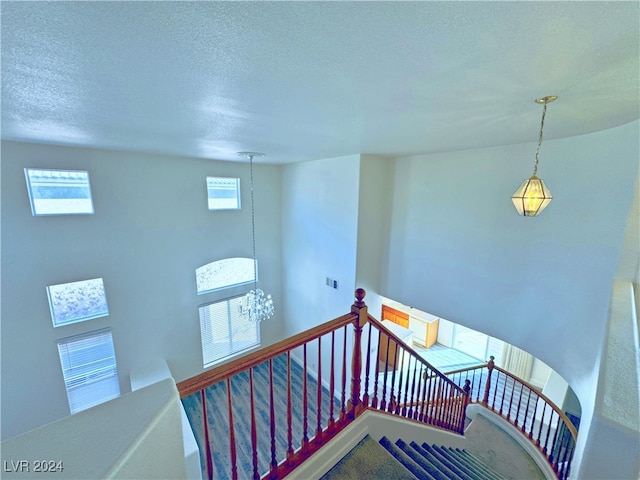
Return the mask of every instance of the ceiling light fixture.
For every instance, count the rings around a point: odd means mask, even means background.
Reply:
[[[543,135],[544,122],[548,103],[552,102],[558,98],[557,96],[546,96],[535,100],[536,103],[544,105],[540,127],[537,150],[536,149],[534,169],[532,176],[523,182],[512,196],[512,200],[519,215],[526,216],[536,216],[542,212],[552,200],[552,196],[550,191],[542,179],[537,177],[537,172],[539,160],[539,156]]]
[[[271,295],[266,295],[262,290],[257,288],[257,270],[256,251],[255,228],[254,182],[253,171],[253,161],[254,157],[262,157],[266,154],[255,152],[238,152],[238,155],[249,159],[250,167],[251,214],[252,230],[253,263],[254,267],[254,285],[252,290],[246,294],[239,304],[238,308],[240,315],[244,316],[251,322],[260,322],[273,316],[274,312],[274,307]]]

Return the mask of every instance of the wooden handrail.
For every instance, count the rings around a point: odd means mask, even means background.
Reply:
[[[507,371],[501,368],[496,366],[494,369],[501,372],[506,375],[530,389],[530,390],[535,391],[539,398],[543,399],[558,415],[563,421],[565,425],[570,432],[575,442],[577,439],[577,430],[571,421],[563,411],[551,400],[545,395],[537,390],[530,384]]]
[[[190,378],[176,384],[182,399],[199,392],[202,426],[204,434],[207,479],[215,477],[210,446],[206,388],[225,381],[229,427],[229,453],[232,463],[230,471],[232,479],[238,477],[236,454],[247,456],[245,451],[236,449],[234,421],[232,377],[248,372],[251,415],[250,421],[253,477],[260,477],[260,459],[269,461],[267,476],[274,479],[284,477],[365,411],[371,409],[426,424],[460,434],[464,432],[467,405],[474,399],[501,416],[506,405],[506,420],[517,428],[522,405],[526,415],[520,429],[526,436],[525,425],[530,424],[528,437],[547,459],[560,479],[565,480],[568,476],[578,431],[565,414],[544,395],[512,374],[494,365],[493,359],[488,363],[442,373],[378,320],[370,315],[364,301],[365,291],[358,288],[355,293],[356,300],[347,314]],[[253,369],[268,361],[268,414],[262,409],[261,418],[268,418],[270,444],[270,452],[257,453],[257,433],[258,423],[253,391],[254,385]],[[292,352],[299,348],[303,349],[299,375],[302,380],[302,424],[293,433]],[[286,355],[286,392],[280,386],[277,400],[274,378],[274,363]],[[284,458],[276,449],[276,431],[286,434],[287,444]],[[286,424],[276,419],[275,400],[286,402]],[[311,346],[316,354],[314,372],[308,371],[307,350]],[[347,357],[348,325],[353,327],[351,355]],[[559,428],[550,437],[551,425],[555,425],[556,416],[570,434]],[[504,381],[499,397],[495,386],[490,400],[490,387]],[[324,341],[330,341],[330,363],[326,365],[325,351],[328,345]],[[329,370],[328,391],[324,391],[323,378]],[[308,387],[308,382],[315,382],[315,390],[315,395]],[[313,439],[306,431],[314,423]],[[524,389],[528,389],[526,402],[522,404]],[[294,435],[299,441],[299,448],[294,449]],[[521,389],[514,404],[514,390]],[[482,371],[476,383],[476,370]],[[338,418],[334,418],[334,402],[336,407]],[[536,413],[539,400],[541,416]],[[340,380],[339,386],[333,377],[337,375]],[[342,339],[335,345],[336,336]],[[377,342],[372,337],[377,331]],[[542,431],[543,422],[548,428]],[[308,417],[312,411],[315,418]],[[497,376],[492,383],[492,374]]]
[[[573,454],[577,439],[577,430],[566,414],[545,395],[528,383],[502,368],[496,367],[492,355],[490,361],[484,364],[450,371],[444,374],[458,381],[470,382],[469,378],[476,380],[476,372],[480,371],[475,398],[471,394],[468,401],[477,403],[501,416],[522,433],[540,452],[547,460],[559,479],[566,480],[569,476]],[[514,396],[515,392],[520,392],[516,402]],[[504,387],[499,390],[498,386],[501,381]],[[491,399],[490,392],[493,385],[493,395]],[[492,375],[498,375],[493,382]],[[484,384],[482,396],[480,390]],[[565,431],[570,433],[565,438]],[[551,425],[557,421],[555,428]]]
[[[312,340],[352,323],[357,319],[357,314],[349,313],[335,319],[300,333],[269,346],[260,349],[252,353],[204,372],[198,375],[177,383],[177,388],[182,399],[220,381],[256,366],[289,350],[294,349]]]
[[[385,327],[380,321],[369,315],[367,320],[374,326],[392,339],[398,344],[402,345],[403,349],[410,353],[416,360],[428,368],[433,371],[433,377],[437,377],[441,378],[461,394],[465,394],[464,390],[448,378],[445,374],[441,372],[427,361],[415,350],[398,337],[398,336]]]
[[[494,366],[493,369],[499,371],[532,391],[553,409],[563,421],[568,429],[570,431],[574,441],[577,440],[577,430],[571,421],[566,415],[554,402],[541,392],[537,390],[534,386],[498,366]],[[488,368],[489,364],[488,362],[483,364],[449,371],[443,373],[444,375],[449,376],[461,373]]]

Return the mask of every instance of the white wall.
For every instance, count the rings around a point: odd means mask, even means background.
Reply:
[[[286,293],[285,304],[285,337],[300,332],[346,313],[353,302],[356,276],[356,263],[358,212],[358,193],[360,162],[359,154],[342,157],[286,165],[283,169],[282,192],[283,289]],[[338,280],[338,290],[327,287],[325,281],[327,276]]]
[[[594,395],[603,336],[605,332],[611,287],[617,268],[638,172],[640,122],[636,121],[617,128],[567,139],[544,141],[539,172],[554,193],[554,200],[541,216],[533,218],[518,217],[509,197],[524,178],[530,175],[536,144],[526,144],[404,158],[396,162],[388,277],[382,282],[384,295],[511,343],[541,359],[567,380],[577,394],[583,409],[582,438],[587,435],[595,400]],[[581,460],[582,441],[579,437],[577,460]]]
[[[395,160],[369,155],[362,155],[361,160],[359,186],[358,215],[357,250],[356,287],[365,289],[367,293],[365,300],[370,314],[381,320],[382,299],[379,294],[380,290],[380,280],[383,275],[382,269],[387,265],[381,260],[387,253],[390,235],[389,229],[392,201],[393,176]]]
[[[56,339],[104,327],[112,327],[122,393],[129,391],[129,373],[157,360],[167,361],[177,382],[202,372],[199,323],[197,305],[229,294],[195,295],[195,269],[211,261],[227,257],[252,255],[249,169],[248,164],[163,156],[2,142],[2,305],[2,439],[7,438],[67,415],[69,411],[56,346]],[[262,326],[262,340],[265,345],[282,339],[280,187],[280,167],[255,164],[255,177],[257,256],[260,263],[260,285],[274,296],[277,314]],[[79,169],[89,170],[95,210],[95,215],[32,217],[23,172],[24,167]],[[110,311],[110,316],[54,329],[51,322],[45,286],[86,279],[103,277]],[[207,210],[205,179],[207,175],[236,176],[241,178],[243,207],[241,211],[212,212]]]
[[[593,372],[606,317],[611,282],[617,266],[627,216],[631,203],[638,162],[638,121],[618,128],[583,136],[544,142],[540,173],[554,193],[554,200],[540,217],[530,218],[517,216],[510,200],[511,193],[530,172],[535,145],[530,144],[448,153],[402,159],[397,162],[388,277],[384,280],[385,295],[504,340],[541,358],[570,382]],[[587,205],[584,199],[585,191],[592,191],[593,200]]]
[[[2,443],[3,478],[22,479],[52,477],[71,479],[186,479],[180,416],[180,402],[175,383],[171,380],[165,380],[47,425]],[[45,473],[36,471],[36,462],[52,460],[63,469]],[[26,462],[27,470],[13,467],[20,461]]]
[[[285,299],[285,336],[290,336],[318,325],[349,312],[354,300],[356,265],[360,155],[342,157],[292,164],[284,166],[282,176],[282,190],[283,291],[287,293]],[[322,375],[326,382],[330,366],[331,345],[328,338],[322,341]],[[308,368],[315,373],[318,369],[318,349],[315,341],[307,350]],[[340,333],[336,338],[336,363],[341,366],[344,336]],[[347,359],[351,358],[352,328],[347,327]],[[338,289],[329,288],[326,284],[326,276],[338,281]],[[342,381],[341,369],[337,370],[335,377],[337,395]],[[299,348],[294,354],[301,363],[302,352]],[[350,374],[347,373],[347,391]],[[346,368],[350,372],[350,359]]]

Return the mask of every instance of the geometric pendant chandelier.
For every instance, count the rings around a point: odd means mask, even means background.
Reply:
[[[543,180],[537,176],[537,172],[539,160],[539,156],[543,135],[544,122],[548,103],[552,102],[558,98],[557,96],[546,96],[535,100],[536,103],[543,104],[543,110],[535,159],[533,174],[530,178],[526,179],[522,183],[512,196],[512,201],[519,215],[526,216],[536,216],[542,212],[552,200],[552,196],[550,191]]]

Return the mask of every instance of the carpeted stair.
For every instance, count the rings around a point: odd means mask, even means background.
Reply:
[[[415,441],[408,444],[400,439],[393,443],[385,436],[379,441],[383,447],[417,478],[423,480],[502,480],[503,478],[480,460],[465,450],[455,449],[448,447],[441,447],[425,443],[418,445]]]
[[[385,436],[377,443],[368,435],[328,472],[319,480],[380,480],[397,479],[406,480],[412,479],[429,480],[503,480],[505,479],[476,457],[464,450],[426,444],[418,445],[415,441],[408,444],[401,439],[393,443]]]

